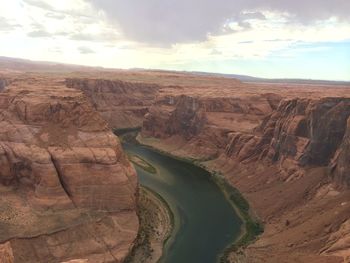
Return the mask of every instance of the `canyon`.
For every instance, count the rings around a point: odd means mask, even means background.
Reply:
[[[37,77],[33,78],[13,78],[0,94],[0,169],[0,252],[0,262],[72,262],[77,259],[83,262],[122,262],[127,255],[138,231],[138,218],[136,212],[137,190],[137,179],[135,170],[124,154],[119,141],[109,129],[107,124],[80,91],[66,88],[64,80]]]
[[[136,84],[143,90],[145,83],[159,85],[158,93],[144,117],[137,125],[143,129],[138,137],[140,142],[176,156],[193,160],[212,171],[220,172],[232,185],[240,190],[251,205],[253,213],[261,219],[265,227],[264,233],[241,253],[231,255],[232,262],[342,262],[349,260],[349,195],[348,187],[349,161],[349,130],[350,102],[349,86],[296,84],[243,83],[233,79],[164,72],[137,72],[114,77]]]
[[[251,214],[261,220],[265,230],[258,238],[243,249],[231,253],[227,259],[232,262],[350,262],[350,223],[349,219],[350,181],[350,86],[324,84],[244,83],[236,79],[178,72],[144,71],[31,73],[5,72],[0,75],[0,91],[1,124],[0,137],[0,179],[1,183],[0,212],[0,262],[62,262],[79,259],[94,262],[122,262],[130,250],[137,235],[138,223],[136,208],[138,187],[135,170],[127,159],[118,140],[110,129],[142,128],[137,138],[139,142],[170,154],[196,162],[210,171],[219,173],[247,199],[251,207]]]

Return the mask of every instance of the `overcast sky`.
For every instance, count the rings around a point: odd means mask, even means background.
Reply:
[[[274,78],[304,78],[342,80],[350,80],[350,0],[344,0],[191,0],[10,0],[0,0],[0,55],[38,60],[54,61],[68,63],[119,68],[150,68],[242,74]]]

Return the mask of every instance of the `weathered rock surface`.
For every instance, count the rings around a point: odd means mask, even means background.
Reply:
[[[334,176],[334,180],[336,181],[338,185],[342,185],[348,188],[350,187],[350,117],[348,117],[346,127],[346,131],[341,144],[336,153],[332,164],[332,175]]]
[[[177,145],[181,146],[180,140],[187,144],[186,149],[194,156],[200,156],[205,159],[209,159],[217,156],[224,151],[227,145],[235,143],[234,136],[252,138],[252,131],[261,121],[266,115],[276,108],[281,98],[279,96],[270,94],[263,94],[260,96],[228,97],[205,97],[184,95],[176,96],[170,95],[158,98],[145,117],[143,125],[142,134],[145,137],[153,137],[165,140],[170,140],[174,139],[178,141]],[[233,154],[228,146],[228,154]],[[246,142],[246,139],[241,142]]]
[[[207,121],[203,113],[202,107],[199,103],[198,99],[187,96],[173,97],[169,96],[161,99],[160,101],[156,101],[152,108],[150,113],[145,116],[145,120],[143,124],[144,131],[147,132],[152,136],[160,138],[165,138],[174,135],[180,135],[187,139],[191,139],[195,136],[202,130],[203,126]]]
[[[306,99],[283,100],[277,109],[267,116],[250,137],[249,141],[245,142],[245,146],[250,148],[250,157],[254,157],[257,160],[267,160],[273,163],[278,163],[281,170],[281,175],[287,177],[284,179],[291,179],[295,176],[299,176],[304,173],[304,168],[310,167],[327,166],[331,164],[331,160],[336,157],[335,154],[340,151],[340,146],[343,141],[346,144],[345,132],[347,128],[347,120],[350,115],[350,98],[323,98],[318,100]],[[229,151],[237,151],[235,143],[231,143],[229,147]],[[344,150],[343,155],[346,150],[346,145],[343,145]],[[334,160],[332,165],[335,165],[336,160]],[[240,150],[238,154],[242,154]]]
[[[97,110],[110,125],[113,128],[120,129],[124,128],[141,127],[143,118],[149,107],[155,98],[160,87],[157,85],[140,83],[124,82],[119,80],[89,79],[72,78],[65,80],[68,87],[79,89],[89,98]]]
[[[80,91],[65,87],[63,80],[39,78],[13,81],[0,95],[0,242],[0,262],[23,262],[60,262],[74,260],[93,262],[121,262],[128,252],[137,234],[138,222],[136,211],[136,199],[137,179],[134,169],[125,156],[118,140],[109,129],[107,124],[100,116]]]
[[[8,84],[8,81],[5,79],[0,79],[0,92],[2,92]]]
[[[246,249],[243,262],[342,262],[350,257],[350,230],[344,222],[350,217],[349,211],[350,143],[349,123],[350,109],[350,92],[341,97],[310,97],[306,91],[304,95],[296,93],[297,98],[267,94],[248,95],[244,94],[221,97],[217,95],[169,95],[158,98],[145,117],[142,133],[139,139],[144,143],[179,156],[200,160],[209,169],[221,171],[233,185],[241,190],[265,224],[265,232],[256,243]]]
[[[184,96],[159,98],[150,109],[149,113],[145,117],[142,133],[143,137],[153,137],[161,139],[183,139],[187,143],[186,149],[197,148],[198,154],[208,157],[223,154],[240,162],[265,161],[278,164],[285,179],[293,179],[289,176],[300,176],[304,171],[306,167],[327,166],[331,164],[331,160],[335,158],[332,163],[336,180],[346,182],[343,175],[347,168],[346,155],[348,147],[347,121],[350,115],[350,98],[296,99],[281,100],[281,97],[264,94],[259,97],[231,98],[200,98]],[[339,167],[335,166],[339,161]]]
[[[11,246],[9,242],[4,243],[6,244],[1,244],[0,247],[0,262],[5,263],[12,263],[14,262],[14,258]]]
[[[156,95],[146,96],[142,133],[139,139],[145,143],[179,156],[200,160],[207,168],[222,172],[230,183],[239,189],[249,201],[255,211],[265,224],[265,231],[258,241],[247,248],[242,256],[244,262],[312,262],[341,262],[348,260],[350,247],[349,242],[350,233],[347,222],[349,216],[349,174],[350,170],[349,87],[324,85],[260,84],[246,84],[230,79],[177,73],[155,72],[119,72],[114,76],[131,83],[134,89],[142,82],[160,85]],[[136,126],[126,119],[113,114],[104,116],[113,128],[116,122],[125,122],[123,128]],[[137,101],[129,100],[128,106],[139,106]],[[141,113],[136,123],[140,125]],[[103,105],[102,100],[94,105]],[[81,89],[78,85],[69,85]],[[91,98],[99,96],[87,95]],[[141,100],[143,95],[136,97]]]

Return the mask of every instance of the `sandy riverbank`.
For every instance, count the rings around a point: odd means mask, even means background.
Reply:
[[[140,221],[140,229],[134,247],[129,256],[125,261],[127,263],[153,263],[158,261],[162,255],[164,244],[172,232],[173,226],[173,216],[171,211],[165,201],[160,196],[149,189],[144,187],[140,187],[138,208],[138,212]]]

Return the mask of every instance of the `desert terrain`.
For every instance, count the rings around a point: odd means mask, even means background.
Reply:
[[[263,222],[264,232],[256,241],[230,255],[231,262],[291,262],[350,262],[350,176],[350,85],[271,83],[245,83],[233,78],[164,71],[108,71],[100,70],[56,72],[30,72],[22,70],[2,70],[0,77],[0,179],[1,183],[0,212],[0,262],[62,262],[79,259],[91,262],[122,262],[132,248],[138,231],[137,202],[137,177],[134,169],[126,157],[111,129],[142,128],[138,138],[140,142],[179,157],[195,160],[209,170],[221,173],[229,183],[239,190],[251,205],[251,212]]]

